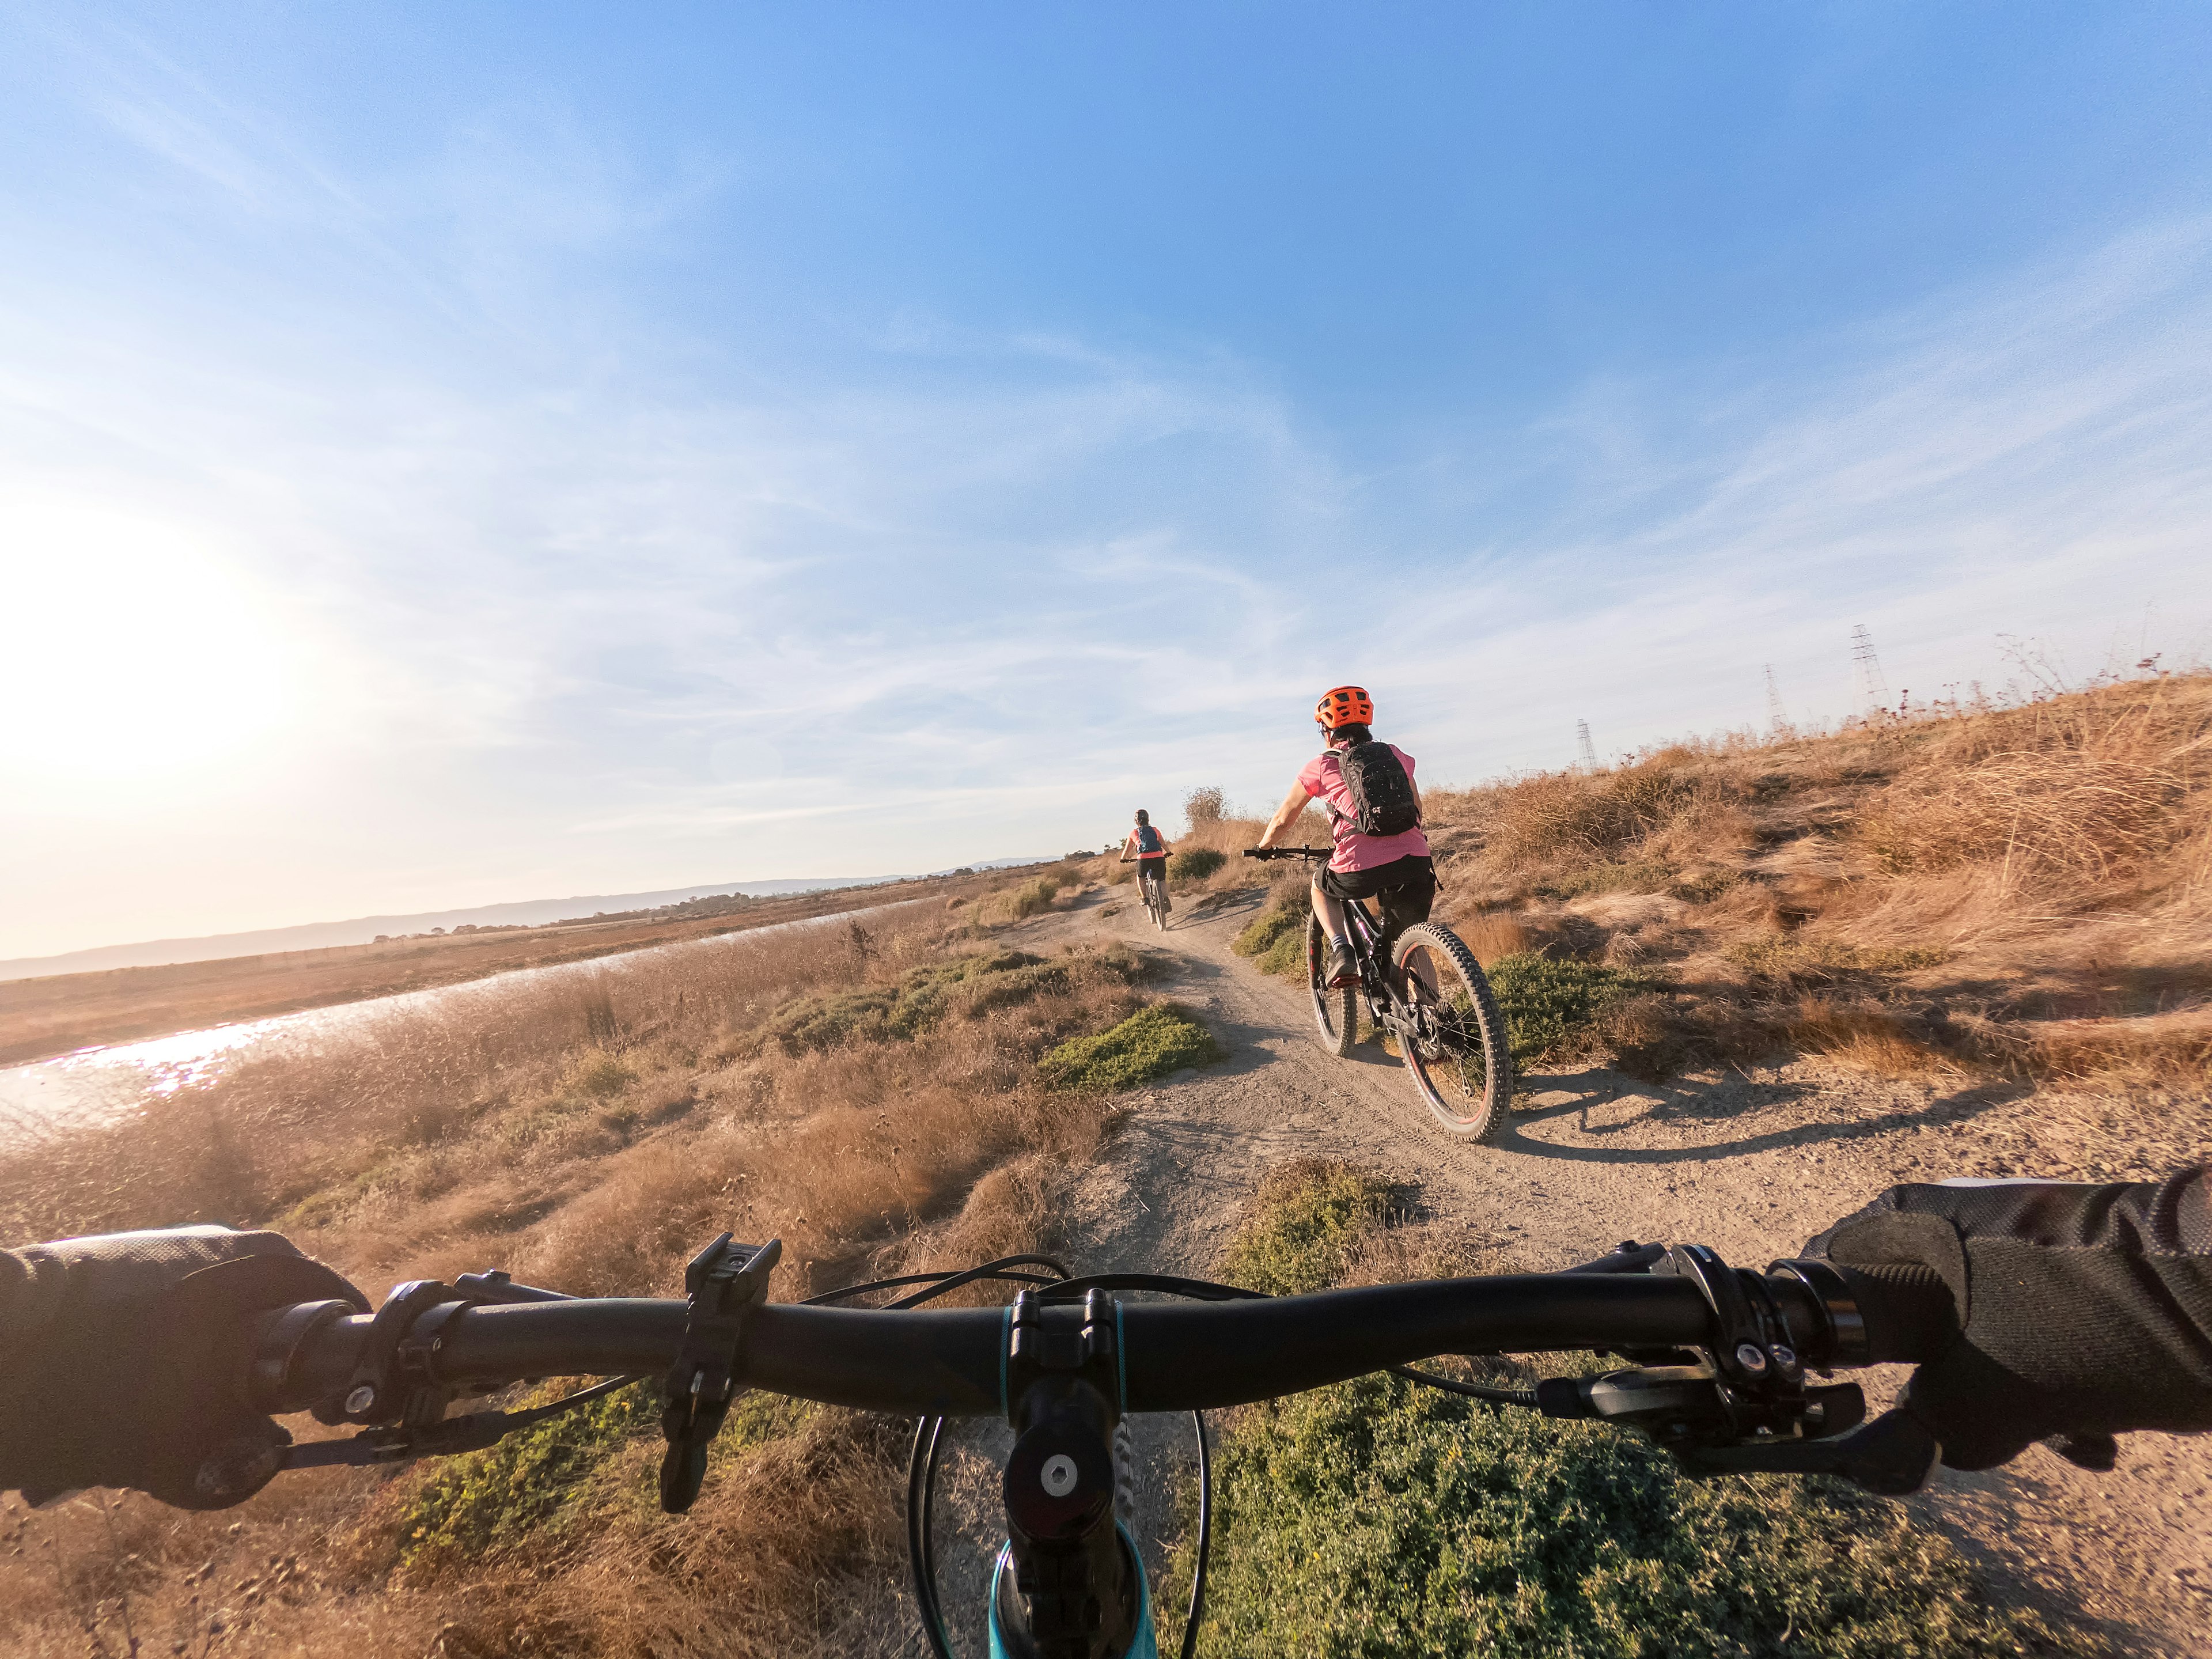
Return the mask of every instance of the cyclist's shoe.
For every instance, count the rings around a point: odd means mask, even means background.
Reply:
[[[1327,986],[1331,988],[1359,982],[1360,975],[1357,963],[1348,946],[1341,944],[1331,944],[1327,967]]]

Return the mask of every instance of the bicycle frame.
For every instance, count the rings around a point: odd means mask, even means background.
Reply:
[[[1371,1022],[1405,1038],[1419,1018],[1418,1007],[1403,995],[1395,974],[1382,951],[1384,924],[1370,912],[1366,901],[1347,900],[1342,903],[1354,958],[1361,971],[1360,988]]]
[[[988,1631],[989,1659],[1028,1659],[1037,1651],[1033,1645],[1014,1645],[1000,1617],[1001,1607],[1012,1605],[1017,1578],[1011,1539],[999,1551],[990,1579]],[[1158,1639],[1148,1582],[1137,1546],[1125,1527],[1117,1522],[1115,1532],[1132,1564],[1139,1598],[1139,1620],[1134,1637],[1118,1659],[1158,1659]]]

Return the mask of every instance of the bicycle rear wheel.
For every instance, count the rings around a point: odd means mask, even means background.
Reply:
[[[1338,1057],[1348,1057],[1357,1042],[1359,988],[1356,983],[1330,988],[1327,983],[1329,942],[1318,919],[1309,917],[1306,941],[1306,959],[1319,1038],[1323,1048]]]
[[[1419,1035],[1401,1034],[1401,1054],[1419,1091],[1443,1127],[1454,1134],[1482,1142],[1494,1141],[1507,1121],[1513,1076],[1504,1021],[1482,970],[1472,952],[1448,927],[1427,922],[1408,928],[1395,945],[1394,959]]]
[[[1163,872],[1147,884],[1147,904],[1158,931],[1165,931],[1167,924],[1166,891],[1164,872]]]

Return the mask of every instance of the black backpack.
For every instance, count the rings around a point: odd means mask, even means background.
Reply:
[[[1394,750],[1385,743],[1370,739],[1338,751],[1343,780],[1353,806],[1352,816],[1358,833],[1375,836],[1397,836],[1416,828],[1421,819],[1410,778]]]
[[[1137,844],[1140,854],[1156,854],[1162,850],[1160,836],[1156,828],[1150,825],[1143,825],[1136,830]]]

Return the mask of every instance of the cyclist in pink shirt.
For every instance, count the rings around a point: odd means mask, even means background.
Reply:
[[[1330,940],[1329,985],[1340,985],[1357,979],[1342,905],[1346,901],[1380,900],[1383,923],[1381,959],[1389,962],[1390,945],[1405,928],[1427,920],[1437,889],[1430,848],[1419,827],[1421,808],[1413,758],[1394,745],[1375,741],[1370,728],[1374,705],[1363,688],[1345,685],[1323,695],[1314,716],[1325,733],[1325,752],[1308,763],[1258,839],[1260,848],[1270,848],[1312,799],[1321,799],[1329,821],[1335,850],[1312,884],[1312,907]]]
[[[1171,902],[1167,898],[1164,872],[1171,848],[1161,834],[1150,823],[1148,811],[1139,808],[1135,814],[1135,826],[1126,839],[1120,861],[1127,864],[1133,858],[1139,864],[1138,878],[1141,890],[1146,883],[1157,884],[1163,904],[1171,908]]]

